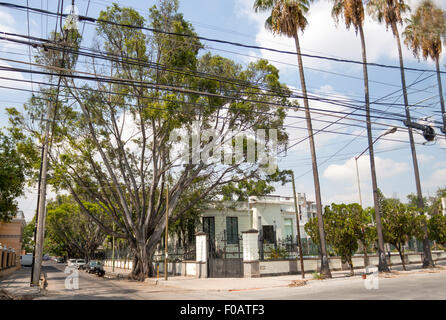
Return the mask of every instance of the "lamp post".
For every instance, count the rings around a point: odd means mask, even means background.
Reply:
[[[355,157],[356,169],[358,186],[359,198],[360,204],[362,207],[362,200],[360,186],[360,181],[358,165],[358,160],[369,148],[368,146],[359,156]],[[397,131],[397,127],[393,127],[384,133],[379,136],[374,140],[372,144],[373,144],[382,137],[386,135],[394,133]]]
[[[368,146],[361,154],[356,157],[355,158],[356,169],[357,177],[358,188],[359,198],[360,204],[362,208],[362,199],[360,187],[360,181],[358,165],[358,160],[369,148]],[[386,135],[395,133],[397,131],[397,127],[393,127],[385,132],[379,136],[373,141],[372,145],[381,138]],[[374,226],[374,224],[373,217],[372,218],[372,222]]]

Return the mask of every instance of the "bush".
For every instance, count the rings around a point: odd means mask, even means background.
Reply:
[[[269,252],[269,259],[286,259],[290,256],[289,255],[285,248],[279,247],[276,248],[278,249],[271,249]]]

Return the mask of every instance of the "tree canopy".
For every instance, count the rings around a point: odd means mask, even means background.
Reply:
[[[271,179],[266,169],[271,163],[262,161],[277,148],[284,148],[288,139],[283,124],[287,108],[296,107],[289,99],[290,93],[286,86],[280,83],[278,70],[264,59],[243,67],[226,58],[208,53],[198,55],[203,46],[196,37],[193,27],[178,11],[178,1],[163,0],[151,8],[148,20],[131,8],[122,8],[115,4],[100,13],[96,33],[95,52],[102,52],[104,59],[91,58],[88,71],[81,71],[77,63],[77,51],[66,53],[63,70],[58,75],[63,85],[61,91],[67,101],[58,100],[55,127],[50,157],[50,183],[55,188],[69,191],[82,213],[88,216],[107,234],[127,240],[135,257],[133,275],[140,279],[153,274],[151,259],[164,230],[167,213],[170,226],[228,183],[237,184],[247,180],[258,181]],[[15,127],[25,129],[36,138],[40,137],[38,128],[32,128],[26,118],[37,118],[42,111],[42,100],[50,98],[55,101],[53,91],[47,93],[25,105],[26,114],[22,115],[11,109]],[[53,54],[58,48],[40,51],[49,71],[54,70],[53,66],[60,66],[60,55]],[[68,36],[56,35],[60,47],[78,48],[80,41],[78,36]],[[257,147],[262,146],[264,154],[256,154],[254,163],[248,161],[249,143],[255,136]],[[230,161],[223,151],[234,150],[239,140],[233,136],[244,133],[242,153],[230,152]],[[191,37],[180,37],[173,34],[151,33],[136,27],[153,27],[167,32],[187,34]],[[97,213],[106,215],[115,225],[114,231]],[[166,212],[166,189],[169,185],[169,212]],[[267,129],[275,129],[275,135],[266,134]],[[87,206],[85,202],[94,203],[95,207]],[[80,77],[79,72],[88,72]],[[275,94],[264,94],[271,91]]]

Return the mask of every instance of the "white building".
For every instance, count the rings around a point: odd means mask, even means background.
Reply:
[[[244,202],[230,203],[214,203],[206,210],[202,213],[202,230],[218,241],[226,239],[228,245],[237,243],[236,237],[244,231],[255,229],[262,233],[265,241],[272,243],[276,240],[284,240],[288,238],[296,239],[297,234],[296,215],[293,197],[273,196],[264,196],[262,197],[249,197],[249,211],[248,208],[248,201]],[[308,222],[309,219],[316,216],[316,206],[314,202],[306,200],[305,194],[297,193],[300,232],[301,238],[309,238],[304,229],[304,225]]]

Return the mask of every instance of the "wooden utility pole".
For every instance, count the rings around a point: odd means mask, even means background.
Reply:
[[[114,272],[115,268],[115,237],[113,233],[112,237],[112,272]],[[115,225],[113,222],[113,232],[115,231]]]
[[[37,218],[37,224],[36,237],[34,260],[33,268],[32,273],[32,281],[31,285],[39,285],[41,270],[44,236],[45,227],[46,211],[46,185],[47,179],[48,157],[48,151],[50,127],[50,123],[49,118],[52,113],[52,104],[50,100],[48,100],[47,107],[47,121],[45,127],[45,131],[43,151],[41,179],[39,189],[40,189],[39,198],[39,202]]]
[[[300,261],[302,276],[303,280],[305,277],[304,264],[302,246],[301,241],[299,216],[300,212],[300,209],[298,212],[298,206],[297,202],[295,184],[294,173],[295,172],[291,171],[293,190],[294,202],[296,218],[297,232],[298,243],[299,249]]]
[[[164,269],[164,274],[165,280],[168,280],[168,226],[169,202],[169,188],[167,185],[166,192],[166,217],[165,236],[165,250]]]

